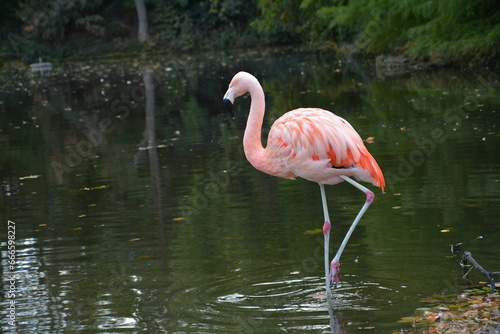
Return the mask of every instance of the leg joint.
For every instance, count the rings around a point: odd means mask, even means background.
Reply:
[[[368,190],[366,193],[366,202],[370,203],[374,203],[373,202],[375,198],[375,194],[372,191]]]
[[[331,225],[331,223],[327,221],[326,221],[323,226],[323,234],[326,235],[330,233]]]

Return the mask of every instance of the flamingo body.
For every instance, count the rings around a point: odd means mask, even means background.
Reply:
[[[376,161],[368,151],[359,135],[346,120],[326,110],[313,108],[302,108],[288,112],[275,121],[269,133],[267,150],[269,154],[268,158],[278,167],[279,173],[275,175],[289,178],[297,176],[314,182],[333,185],[343,181],[338,175],[352,176],[358,180],[368,182],[383,188],[385,184],[383,175]]]
[[[251,105],[243,140],[245,154],[250,163],[257,169],[271,175],[289,179],[300,177],[320,184],[325,221],[323,228],[325,239],[325,274],[327,286],[327,295],[331,296],[330,285],[338,281],[340,258],[350,236],[362,216],[374,199],[374,193],[350,178],[351,176],[360,181],[369,182],[383,190],[385,186],[385,180],[379,165],[368,151],[359,135],[346,120],[326,110],[315,108],[302,108],[289,111],[275,121],[269,132],[266,149],[262,145],[261,136],[265,107],[265,98],[261,85],[255,77],[245,72],[239,72],[234,76],[224,97],[224,102],[227,108],[231,108],[236,98],[248,92],[251,97]],[[331,263],[328,258],[330,227],[324,184],[334,185],[344,181],[349,183],[366,193],[366,201],[350,228]]]

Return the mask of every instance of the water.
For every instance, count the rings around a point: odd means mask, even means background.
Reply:
[[[487,270],[498,270],[499,158],[499,76],[495,70],[421,72],[385,78],[369,64],[285,50],[181,57],[165,57],[57,65],[43,76],[23,70],[2,73],[0,97],[0,148],[3,297],[0,307],[2,332],[43,333],[101,332],[236,333],[331,333],[329,313],[324,293],[323,263],[322,212],[318,186],[305,180],[290,181],[271,177],[253,169],[245,159],[240,145],[250,101],[237,99],[235,120],[225,114],[221,99],[233,74],[242,69],[254,73],[262,82],[268,102],[263,134],[282,112],[303,106],[314,106],[332,110],[349,121],[364,139],[374,137],[367,146],[387,176],[386,194],[371,186],[377,198],[357,228],[342,258],[341,276],[332,301],[332,314],[340,333],[363,333],[372,328],[379,333],[391,333],[411,326],[396,322],[424,305],[420,300],[431,295],[456,295],[465,287],[458,258],[451,255],[448,245],[461,242]],[[336,248],[365,199],[362,193],[347,184],[327,187],[332,225],[332,249]],[[15,223],[15,285],[11,288],[7,248],[9,220]],[[8,324],[11,301],[15,301],[15,327]],[[478,274],[471,275],[475,281],[485,280]]]

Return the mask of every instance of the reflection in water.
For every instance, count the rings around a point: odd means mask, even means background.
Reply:
[[[201,57],[72,65],[63,69],[56,67],[42,79],[21,74],[0,74],[0,169],[2,229],[8,219],[16,222],[17,268],[17,328],[1,322],[1,332],[54,333],[81,331],[108,333],[122,331],[194,333],[261,332],[340,333],[362,333],[367,326],[381,332],[395,332],[403,326],[395,321],[413,314],[422,296],[461,293],[463,285],[458,259],[449,257],[449,245],[463,241],[463,247],[480,257],[484,267],[496,267],[498,240],[494,222],[498,215],[499,143],[497,111],[500,107],[498,77],[493,73],[413,73],[403,77],[376,79],[366,64],[292,52],[265,54],[251,52],[249,56],[205,55]],[[263,175],[248,164],[241,150],[241,137],[246,121],[245,100],[240,103],[234,120],[227,121],[220,100],[232,75],[242,68],[261,77],[269,105],[264,124],[264,138],[272,122],[285,111],[309,104],[331,110],[350,121],[364,139],[375,137],[367,144],[389,178],[387,193],[378,195],[369,216],[358,226],[346,250],[340,282],[331,301],[316,297],[324,291],[321,235],[314,232],[322,225],[317,188],[308,182],[281,180]],[[360,193],[340,184],[328,192],[332,216],[332,243],[338,245],[359,205]],[[2,249],[2,275],[7,276],[7,251]],[[8,298],[0,302],[0,316],[7,317]]]
[[[150,185],[151,207],[157,210],[158,216],[159,231],[163,245],[165,243],[164,228],[164,222],[162,200],[162,185],[160,173],[160,164],[158,156],[158,149],[157,145],[155,123],[156,119],[155,110],[155,90],[158,84],[153,77],[151,68],[147,66],[143,69],[143,80],[145,89],[146,127],[144,133],[144,141],[147,145],[147,149],[149,161],[151,182]]]
[[[333,304],[331,298],[327,298],[327,304],[330,322],[330,327],[332,334],[345,334],[344,327],[342,319],[342,315],[340,313],[338,314],[334,313],[333,308]]]

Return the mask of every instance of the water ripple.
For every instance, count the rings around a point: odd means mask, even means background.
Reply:
[[[324,286],[324,277],[310,276],[286,275],[268,280],[260,279],[250,281],[256,277],[269,277],[269,267],[235,271],[236,275],[213,280],[201,285],[185,290],[177,291],[169,301],[170,308],[184,313],[186,307],[191,310],[191,319],[184,319],[183,328],[205,328],[212,333],[217,332],[223,328],[238,328],[244,332],[256,332],[260,329],[306,332],[316,332],[329,329],[329,316]],[[375,282],[363,281],[354,276],[346,276],[347,281],[342,281],[333,291],[332,305],[334,313],[338,314],[344,310],[370,311],[377,310],[368,301],[373,299],[373,294],[384,287]],[[281,268],[273,268],[274,272],[279,272]]]

